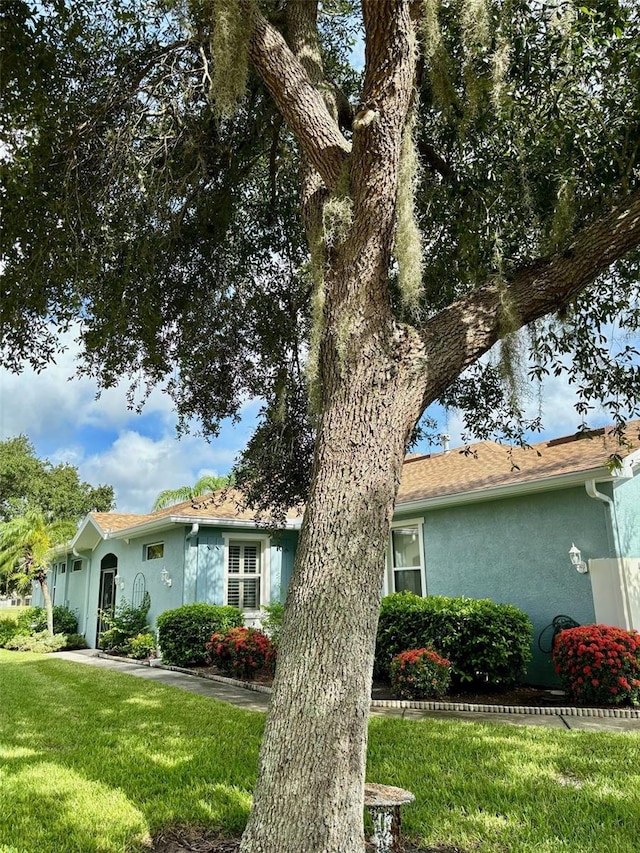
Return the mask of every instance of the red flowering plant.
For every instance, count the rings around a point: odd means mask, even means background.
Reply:
[[[420,648],[402,652],[392,659],[390,666],[391,691],[396,698],[415,700],[437,698],[446,693],[450,685],[451,677],[451,664],[431,648]]]
[[[564,688],[572,698],[583,704],[630,704],[635,706],[640,704],[640,633],[602,625],[588,625],[561,631],[555,638],[553,652],[554,666]]]
[[[250,678],[260,671],[272,672],[275,666],[276,650],[269,638],[263,631],[253,628],[236,627],[224,632],[214,633],[209,642],[205,644],[208,654],[209,662],[219,668],[222,672],[240,679]]]

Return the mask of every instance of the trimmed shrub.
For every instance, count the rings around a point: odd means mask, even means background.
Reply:
[[[65,635],[65,644],[64,649],[69,650],[84,649],[89,647],[84,636],[80,634],[75,633],[73,634]]]
[[[17,618],[17,623],[22,633],[27,634],[40,633],[47,630],[47,619],[45,607],[34,606],[25,609]],[[74,634],[78,628],[77,616],[75,612],[64,606],[54,605],[53,610],[53,622],[54,634]]]
[[[258,672],[262,670],[272,671],[275,663],[276,651],[268,636],[263,631],[254,628],[236,627],[222,633],[215,633],[206,645],[209,655],[209,662],[217,667],[224,673],[239,678],[251,678]]]
[[[46,629],[45,631],[29,634],[17,634],[5,643],[5,648],[16,651],[46,653],[59,651],[65,648],[67,637],[62,634],[58,634],[50,635]]]
[[[124,653],[129,657],[139,660],[145,659],[151,657],[155,654],[156,647],[154,635],[150,632],[141,632],[136,636],[129,639],[123,649]]]
[[[244,617],[242,611],[232,606],[221,606],[197,603],[183,606],[163,613],[157,618],[158,640],[164,662],[175,666],[205,665],[207,661],[207,652],[205,645],[214,633],[222,633],[234,627],[244,626]]]
[[[554,639],[553,658],[556,671],[564,688],[574,700],[587,704],[625,704],[640,705],[640,633],[602,625],[588,625],[561,631]]]
[[[102,619],[108,630],[102,632],[99,642],[99,648],[113,652],[123,652],[129,640],[141,633],[149,633],[149,628],[147,624],[147,617],[150,606],[150,597],[148,591],[144,596],[142,602],[139,606],[135,606],[123,598],[116,608],[115,612],[101,611]]]
[[[16,619],[12,616],[0,616],[0,646],[4,646],[5,643],[21,632]]]
[[[509,686],[521,680],[531,657],[532,625],[527,615],[515,606],[495,603],[487,599],[451,598],[439,596],[421,597],[409,592],[401,592],[383,598],[377,634],[375,669],[377,677],[388,678],[391,660],[402,651],[426,647],[436,648],[451,663],[453,680],[462,685]]]
[[[393,658],[390,665],[390,673],[391,689],[394,696],[401,699],[416,700],[438,698],[446,694],[451,682],[451,666],[449,661],[443,658],[434,649],[422,648],[403,652]]]
[[[263,629],[270,639],[273,646],[277,648],[279,643],[284,613],[284,605],[279,602],[273,602],[263,608],[266,613],[266,617],[263,621]]]

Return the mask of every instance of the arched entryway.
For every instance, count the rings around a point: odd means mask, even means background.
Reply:
[[[99,647],[101,634],[107,628],[102,617],[102,612],[113,612],[115,605],[116,584],[115,580],[117,573],[118,560],[115,554],[111,553],[104,556],[100,564],[100,580],[98,606],[98,613],[96,643]]]

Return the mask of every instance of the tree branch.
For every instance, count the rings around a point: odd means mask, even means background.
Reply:
[[[281,34],[256,10],[254,14],[254,28],[250,46],[250,58],[290,129],[296,136],[307,158],[322,177],[328,189],[332,189],[338,181],[344,164],[351,150],[351,145],[343,136],[336,121],[329,112],[322,95],[313,85],[303,65],[290,50]]]
[[[624,198],[610,211],[580,230],[566,249],[515,270],[503,283],[488,283],[445,309],[424,324],[422,338],[428,358],[427,396],[432,400],[444,391],[466,367],[473,363],[502,336],[565,306],[617,260],[640,245],[640,188]]]

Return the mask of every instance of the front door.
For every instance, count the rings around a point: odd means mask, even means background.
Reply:
[[[100,636],[107,627],[102,616],[103,612],[113,612],[115,605],[115,594],[116,588],[115,579],[117,572],[117,559],[114,554],[109,554],[101,560],[100,582],[98,606],[97,635],[97,645],[100,646]]]

